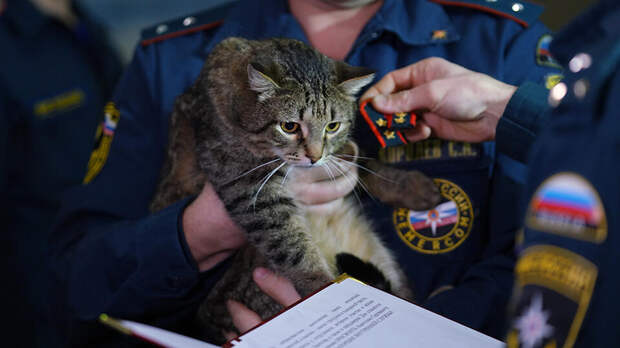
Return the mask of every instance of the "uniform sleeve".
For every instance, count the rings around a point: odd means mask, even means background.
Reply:
[[[148,206],[160,173],[167,136],[167,119],[157,107],[160,96],[153,92],[157,82],[155,48],[139,48],[115,93],[115,106],[121,115],[113,131],[111,146],[105,165],[91,183],[68,191],[63,198],[61,211],[52,236],[52,309],[56,320],[75,345],[104,340],[102,336],[121,338],[117,334],[101,328],[97,321],[98,316],[102,313],[152,324],[186,334],[191,331],[196,309],[225,266],[221,265],[205,273],[199,273],[196,266],[185,250],[180,218],[188,200],[181,201],[155,214],[149,214]]]
[[[497,130],[496,139],[499,152],[524,163],[531,144],[540,127],[545,122],[542,116],[548,107],[546,106],[547,100],[545,90],[549,89],[563,77],[563,69],[553,58],[548,50],[549,43],[552,39],[552,32],[539,22],[534,22],[529,27],[524,29],[517,35],[510,39],[505,52],[505,72],[503,81],[520,87],[508,106],[507,113],[503,116],[509,116],[499,122]]]
[[[522,347],[528,342],[539,342],[540,346],[587,347],[605,347],[618,346],[619,342],[617,314],[620,310],[620,302],[616,300],[620,284],[617,276],[618,262],[617,251],[620,244],[620,220],[615,208],[620,207],[620,181],[616,179],[620,167],[618,143],[620,80],[616,58],[613,66],[603,73],[598,72],[580,77],[591,80],[590,97],[583,100],[566,100],[553,112],[548,129],[533,146],[530,174],[527,181],[527,209],[521,251],[515,269],[516,288],[511,314],[511,326],[507,336],[507,347]],[[603,77],[609,73],[615,76],[598,81],[591,76]],[[613,47],[605,44],[605,49],[611,52]],[[529,329],[534,327],[546,330]]]
[[[524,163],[507,156],[518,151],[523,144],[518,142],[524,137],[531,142],[534,137],[533,126],[518,113],[503,121],[511,121],[516,127],[520,127],[521,134],[514,133],[497,135],[498,142],[487,146],[495,146],[495,160],[490,176],[488,203],[489,207],[486,224],[487,243],[478,261],[465,272],[459,282],[452,288],[429,298],[422,304],[428,309],[457,321],[465,325],[501,339],[505,331],[507,306],[513,285],[513,269],[516,258],[514,254],[514,241],[516,231],[520,228],[522,221],[519,210],[527,169]],[[518,86],[526,84],[530,88],[543,82],[548,74],[559,74],[558,68],[539,65],[536,60],[536,49],[539,38],[548,32],[539,22],[525,29],[511,22],[507,27],[503,40],[509,40],[503,59],[505,70],[503,81]]]
[[[8,137],[10,124],[9,119],[7,102],[4,96],[4,92],[0,86],[0,217],[3,225],[5,223],[6,219],[4,215],[6,204],[8,177],[7,179],[8,167]]]
[[[525,163],[529,151],[539,131],[545,125],[549,108],[547,100],[548,90],[544,87],[538,84],[530,82],[526,82],[518,88],[508,104],[505,111],[496,128],[496,136],[497,152],[504,154],[515,160]],[[519,143],[519,147],[514,145]]]

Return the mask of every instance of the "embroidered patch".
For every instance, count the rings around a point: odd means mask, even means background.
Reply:
[[[95,147],[91,154],[88,164],[87,172],[83,180],[83,184],[89,184],[99,173],[107,160],[114,134],[120,117],[120,113],[114,103],[110,102],[105,106],[104,113],[104,119],[98,127],[95,138],[96,138]]]
[[[432,33],[431,38],[436,41],[441,40],[445,40],[447,37],[447,31],[445,30],[434,30]]]
[[[474,214],[470,199],[462,189],[450,181],[442,179],[433,179],[445,201],[430,210],[424,211],[416,211],[405,208],[396,209],[393,214],[393,221],[397,232],[401,239],[410,247],[419,252],[429,254],[436,254],[445,253],[455,249],[467,238],[473,226]]]
[[[35,103],[33,107],[33,112],[36,117],[40,119],[45,119],[53,116],[58,113],[66,112],[77,108],[83,104],[85,99],[85,93],[79,89],[75,89]]]
[[[545,76],[545,87],[550,90],[551,89],[556,86],[559,82],[561,82],[564,77],[562,74],[549,74]]]
[[[585,178],[573,173],[564,172],[552,176],[544,181],[534,194],[529,206],[526,218],[526,226],[532,229],[601,244],[607,237],[607,224],[605,211],[598,194],[594,188]]]
[[[587,310],[597,276],[597,268],[593,263],[579,255],[565,249],[548,245],[538,245],[526,249],[518,261],[515,269],[517,294],[514,320],[507,338],[508,347],[560,347],[569,348],[573,346]]]
[[[383,148],[378,151],[378,159],[384,163],[397,163],[417,161],[438,160],[462,158],[473,159],[481,157],[483,152],[481,144],[477,144],[440,140],[442,139],[433,138],[403,145]]]
[[[536,50],[536,61],[538,65],[556,68],[562,68],[560,64],[554,59],[550,51],[550,45],[553,38],[550,34],[545,34],[539,39]]]
[[[405,137],[401,134],[400,130],[407,129],[415,127],[417,118],[415,114],[402,112],[393,114],[383,114],[374,109],[370,103],[370,98],[360,105],[360,112],[369,127],[377,139],[382,148],[407,144]]]

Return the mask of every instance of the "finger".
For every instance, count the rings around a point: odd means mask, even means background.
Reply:
[[[331,176],[326,180],[307,183],[300,183],[295,187],[290,188],[298,200],[307,205],[321,204],[336,200],[345,196],[353,190],[357,182],[357,167],[345,167],[347,164],[342,161],[335,161],[326,166]]]
[[[308,205],[304,204],[300,204],[301,208],[305,211],[313,213],[319,215],[324,215],[333,213],[338,207],[342,205],[343,198],[338,199],[334,200],[325,203]]]
[[[222,331],[223,336],[225,337],[227,341],[230,341],[236,338],[238,335],[237,333],[230,331]]]
[[[232,300],[228,300],[226,303],[229,312],[232,318],[233,323],[238,330],[242,333],[254,327],[262,322],[261,318],[256,313],[249,309],[244,305],[236,301]]]
[[[258,267],[253,271],[253,278],[256,283],[263,292],[285,307],[297,302],[301,298],[292,283],[288,279],[278,276],[266,268]]]
[[[431,128],[422,121],[421,121],[416,124],[416,127],[412,129],[404,130],[403,133],[408,141],[413,143],[419,141],[430,138],[431,132]]]
[[[427,110],[433,110],[438,101],[442,99],[445,92],[443,84],[429,83],[414,88],[387,95],[379,95],[372,99],[373,106],[379,111],[385,113],[407,112],[424,109]]]

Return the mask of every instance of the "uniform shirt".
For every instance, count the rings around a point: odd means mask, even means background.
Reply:
[[[15,286],[15,290],[22,300],[12,299],[15,304],[26,305],[44,301],[44,285],[40,276],[46,260],[49,232],[59,205],[61,192],[68,187],[81,183],[93,144],[95,131],[104,103],[110,96],[121,69],[120,62],[107,45],[99,29],[77,8],[80,21],[73,32],[57,21],[40,13],[29,1],[9,0],[0,4],[0,46],[2,50],[0,57],[0,231],[2,231],[4,258],[15,278],[5,275],[6,282]]]
[[[508,347],[620,347],[619,319],[620,305],[617,296],[620,290],[620,280],[617,275],[620,258],[615,247],[620,246],[620,220],[616,210],[620,205],[620,182],[617,174],[620,170],[620,120],[617,115],[620,103],[620,6],[616,0],[603,0],[560,33],[551,45],[552,53],[566,68],[566,80],[551,91],[548,99],[552,107],[551,111],[540,108],[535,113],[547,118],[546,127],[542,128],[530,154],[530,174],[527,180],[527,203],[524,208],[525,212],[523,239],[520,255],[515,270],[516,289],[510,330],[507,337]]]
[[[148,204],[155,190],[167,143],[169,117],[176,97],[195,80],[207,55],[217,43],[230,35],[256,39],[282,36],[309,42],[299,24],[289,12],[285,0],[272,1],[242,1],[232,9],[220,27],[205,25],[200,14],[154,27],[155,37],[146,32],[145,45],[138,47],[130,67],[121,81],[109,113],[113,129],[110,133],[111,149],[102,170],[89,185],[72,191],[65,200],[55,240],[58,252],[54,266],[60,292],[57,311],[72,325],[92,323],[101,312],[135,319],[190,334],[190,322],[197,305],[216,280],[221,269],[200,274],[187,251],[179,221],[188,200],[183,200],[156,214],[149,215]],[[359,123],[356,139],[366,153],[377,155],[386,162],[404,168],[418,169],[435,178],[444,196],[443,204],[432,212],[413,212],[370,202],[366,207],[382,237],[395,254],[413,282],[417,301],[428,308],[472,327],[497,335],[503,316],[502,309],[512,288],[513,234],[519,224],[515,212],[522,164],[512,160],[498,161],[493,142],[478,145],[446,142],[435,139],[404,147],[378,151],[378,143],[368,128]],[[542,84],[547,74],[557,74],[556,68],[537,64],[536,51],[539,39],[549,31],[533,19],[539,11],[529,3],[515,11],[517,21],[481,11],[486,1],[449,2],[452,6],[424,0],[407,1],[385,0],[382,7],[363,29],[346,58],[347,63],[376,69],[378,79],[388,72],[431,56],[439,56],[514,84],[530,81]],[[171,31],[173,27],[193,24],[209,29],[195,32]],[[444,286],[453,288],[428,299],[431,293]],[[432,213],[442,221],[419,218]],[[86,329],[73,331],[87,335]]]

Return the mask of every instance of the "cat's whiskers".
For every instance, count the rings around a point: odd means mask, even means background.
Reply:
[[[354,185],[360,182],[358,178],[357,180],[353,178],[353,174],[348,174],[347,172],[343,171],[339,164],[330,158],[328,162],[326,162],[327,165],[331,164],[330,163],[334,165],[337,171],[340,172],[343,177],[349,182],[353,182]],[[354,188],[352,191],[356,198],[360,206],[361,207],[362,207],[362,203],[360,198],[358,194],[355,189],[355,185]]]
[[[344,160],[346,160],[344,157],[348,158],[357,159],[374,160],[374,158],[361,156],[357,155],[339,154],[332,154],[332,156],[338,157]]]
[[[282,159],[278,157],[273,160],[269,161],[258,166],[245,172],[238,176],[230,180],[229,183],[233,182],[237,180],[242,177],[247,175],[262,167],[266,166],[275,162],[283,160]]]
[[[376,199],[372,193],[371,193],[366,185],[360,177],[358,175],[358,179],[357,182],[359,185],[367,194],[370,197],[374,200],[376,200]],[[343,161],[348,163],[349,164],[356,165],[356,163],[349,161],[333,158],[337,161],[333,162],[338,165],[342,165],[343,164],[338,161]],[[358,165],[356,166],[365,169],[362,166]],[[374,173],[372,173],[378,176],[380,176],[378,174]]]
[[[293,168],[293,167],[294,166],[290,165],[287,170],[285,175],[281,183],[283,186],[289,174]]]
[[[270,172],[262,182],[256,193],[253,197],[252,200],[252,204],[255,210],[255,206],[257,198],[260,192],[265,185],[272,176],[280,169],[288,163],[284,162]]]
[[[325,166],[323,166],[323,167],[328,175],[329,175],[331,180],[334,181],[336,181],[336,179],[330,168],[328,164],[329,164],[329,159],[327,158],[326,157]]]
[[[344,160],[346,159],[338,158],[336,156],[335,160],[339,162],[345,162],[351,165],[353,165],[368,172],[369,173],[389,182],[395,184],[396,182],[388,178],[383,176],[372,170],[366,167],[352,161]]]

